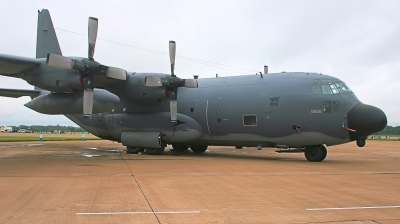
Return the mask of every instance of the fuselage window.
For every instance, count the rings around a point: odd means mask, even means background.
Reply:
[[[335,101],[325,100],[324,102],[323,109],[323,113],[339,113],[339,101]]]
[[[257,119],[256,115],[243,115],[243,125],[246,126],[257,126]]]
[[[332,113],[331,101],[326,101],[328,100],[324,101],[323,112],[326,113]]]

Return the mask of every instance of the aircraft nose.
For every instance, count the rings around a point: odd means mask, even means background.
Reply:
[[[360,138],[360,137],[365,138],[369,135],[377,132],[382,130],[386,127],[387,123],[387,119],[385,114],[382,110],[378,108],[373,106],[360,103],[355,106],[348,112],[347,117],[348,127],[355,131],[349,131],[351,140],[356,140]]]

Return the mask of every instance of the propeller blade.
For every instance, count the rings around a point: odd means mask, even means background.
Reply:
[[[92,114],[93,106],[93,100],[94,82],[94,78],[89,76],[84,79],[84,87],[83,104],[83,114],[85,118],[90,118]]]
[[[126,80],[127,72],[123,69],[118,68],[114,67],[108,67],[106,74],[107,77],[121,80]]]
[[[174,77],[175,77],[174,70],[175,61],[176,51],[176,45],[175,41],[169,41],[169,51],[171,67],[171,76]]]
[[[184,82],[183,87],[190,88],[198,88],[198,84],[197,79],[184,79]]]
[[[161,78],[152,76],[148,76],[146,77],[145,78],[145,86],[152,87],[158,87],[162,86],[162,82]]]
[[[93,59],[96,42],[97,37],[98,25],[98,19],[93,17],[89,17],[88,28],[88,38],[89,46],[88,57],[89,59]]]
[[[93,89],[86,89],[84,90],[83,103],[83,114],[85,118],[90,118],[92,114],[93,106]]]
[[[170,105],[171,121],[173,123],[177,123],[177,102],[176,100],[172,100],[170,101]]]
[[[50,66],[59,68],[72,69],[73,67],[73,63],[72,59],[60,55],[48,53],[47,55],[46,64]]]

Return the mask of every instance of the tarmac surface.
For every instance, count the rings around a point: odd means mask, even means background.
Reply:
[[[206,154],[180,153],[166,150],[165,154],[160,156],[124,154],[124,147],[120,144],[102,140],[95,141],[53,142],[20,142],[0,143],[0,223],[179,223],[344,223],[351,224],[380,223],[389,224],[400,223],[400,141],[368,141],[364,148],[359,148],[353,143],[328,148],[328,158],[320,163],[307,162],[302,153],[278,154],[272,149],[257,150],[251,147],[240,150],[231,147],[210,147]]]

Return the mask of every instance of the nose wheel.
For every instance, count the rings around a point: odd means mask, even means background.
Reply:
[[[357,146],[360,147],[364,147],[366,143],[366,140],[364,139],[358,139],[356,142]]]
[[[304,153],[307,160],[311,162],[319,162],[323,161],[326,157],[327,155],[327,151],[325,146],[323,145],[319,145],[317,146],[309,146],[305,148]]]

